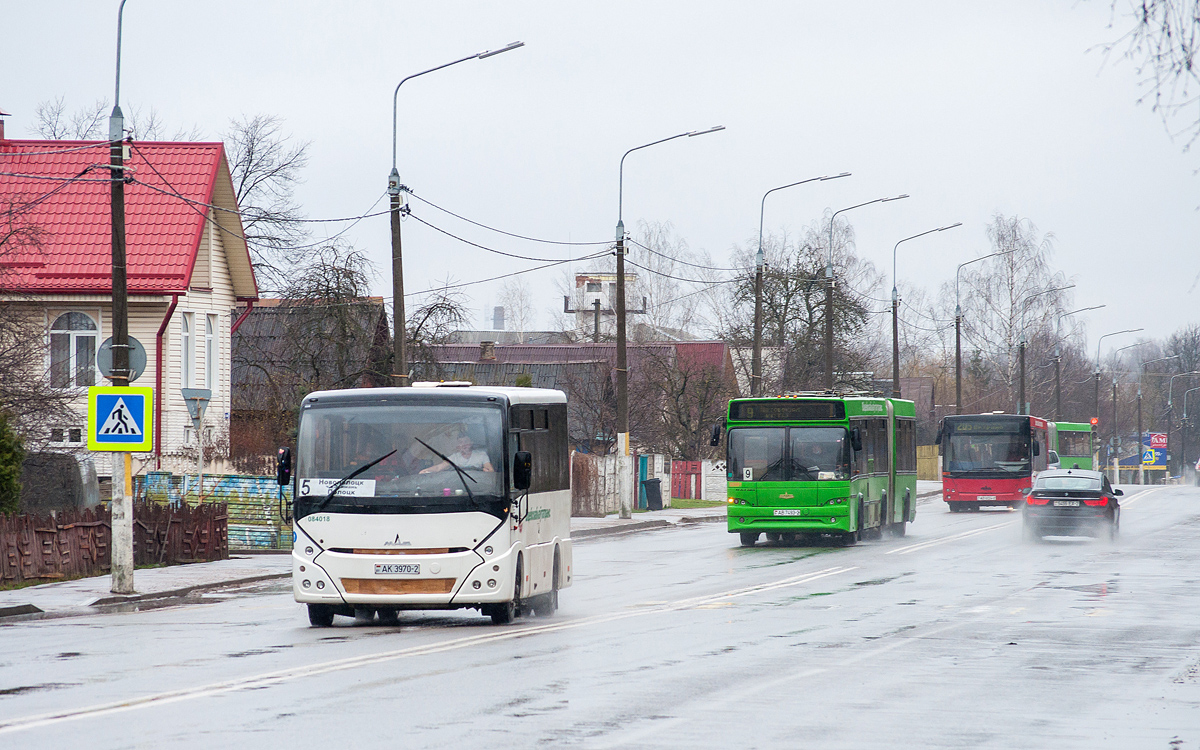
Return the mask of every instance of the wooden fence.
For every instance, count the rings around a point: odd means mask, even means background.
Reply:
[[[82,510],[61,511],[47,516],[0,516],[0,586],[102,575],[110,570],[111,552],[111,514],[107,508],[96,507]],[[161,564],[166,565],[226,559],[228,555],[227,512],[224,504],[212,503],[193,506],[169,507],[148,503],[136,503],[134,511],[134,547],[135,565]]]

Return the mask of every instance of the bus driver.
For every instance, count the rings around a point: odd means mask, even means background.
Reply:
[[[447,457],[462,470],[473,469],[479,469],[485,472],[494,472],[494,468],[485,452],[474,448],[471,437],[464,433],[459,435],[457,442],[457,451]],[[444,460],[439,463],[421,470],[419,474],[426,474],[443,471],[450,468],[450,464]]]

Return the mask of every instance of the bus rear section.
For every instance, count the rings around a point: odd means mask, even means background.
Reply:
[[[1048,423],[1043,419],[1023,415],[988,414],[984,415],[957,415],[944,417],[940,438],[943,457],[943,497],[952,512],[966,511],[991,506],[1020,507],[1038,472],[1047,469],[1048,444]]]
[[[400,610],[474,608],[502,624],[523,613],[551,614],[557,607],[558,591],[570,585],[573,578],[565,395],[558,391],[526,388],[415,387],[400,389],[359,389],[313,393],[303,400],[296,450],[294,497],[293,591],[295,600],[307,605],[312,625],[328,626],[336,615],[393,621]]]
[[[1058,422],[1056,426],[1054,443],[1053,447],[1059,457],[1059,466],[1063,469],[1078,469],[1093,470],[1093,429],[1090,423],[1081,423]]]

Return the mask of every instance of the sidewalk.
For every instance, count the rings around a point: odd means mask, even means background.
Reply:
[[[45,584],[0,592],[0,622],[9,617],[58,617],[94,613],[110,607],[175,599],[194,594],[268,580],[288,578],[291,574],[291,556],[287,554],[251,554],[232,552],[229,560],[137,570],[134,577],[137,593],[128,597],[110,594],[110,576],[102,576]],[[581,540],[703,523],[724,523],[727,513],[725,506],[708,508],[686,509],[671,508],[634,514],[631,519],[621,519],[615,514],[600,518],[571,518],[571,537]],[[934,498],[941,490],[941,482],[918,481],[917,499]]]

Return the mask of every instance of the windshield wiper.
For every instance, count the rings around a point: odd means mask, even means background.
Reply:
[[[472,504],[477,507],[481,507],[474,497],[464,478],[469,479],[473,482],[478,483],[477,480],[472,477],[448,457],[440,452],[418,437],[414,437],[414,439],[447,463],[456,471]]]
[[[348,481],[356,477],[370,468],[396,453],[398,449],[393,449],[392,451],[360,467],[345,477],[337,481],[323,500],[315,507],[314,512],[322,510],[332,499],[338,490]]]

